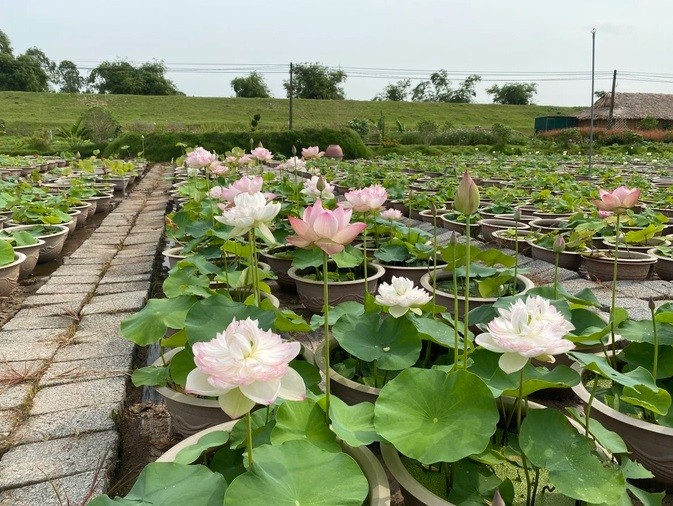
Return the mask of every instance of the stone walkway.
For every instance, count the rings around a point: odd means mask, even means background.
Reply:
[[[5,452],[0,459],[0,505],[27,506],[68,504],[79,505],[106,489],[110,472],[116,464],[119,440],[115,420],[125,400],[133,353],[133,344],[121,337],[118,326],[121,320],[143,307],[148,294],[158,244],[162,236],[170,179],[166,169],[156,165],[113,212],[109,214],[91,237],[80,246],[34,295],[27,298],[19,311],[0,331],[0,450]]]
[[[25,300],[20,310],[0,331],[0,451],[5,452],[0,459],[0,505],[23,506],[71,504],[78,505],[106,490],[109,476],[116,464],[119,442],[116,420],[125,400],[134,347],[119,334],[119,322],[143,306],[149,291],[155,258],[162,233],[170,183],[168,170],[156,166],[80,248],[64,263],[36,293]],[[617,303],[627,309],[632,318],[649,317],[647,299],[652,296],[660,304],[673,298],[673,283],[661,281],[620,282]],[[582,279],[578,273],[561,269],[559,279],[571,294],[590,287],[607,310],[610,302],[610,285]],[[549,284],[553,275],[553,265],[521,256],[521,263],[536,285]],[[430,224],[406,219],[407,223],[430,231]],[[438,238],[440,244],[448,241],[451,233],[442,231]]]

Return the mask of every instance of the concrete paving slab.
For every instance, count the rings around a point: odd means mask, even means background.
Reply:
[[[94,265],[83,266],[67,265],[61,265],[52,275],[52,281],[61,282],[54,279],[57,278],[67,276],[97,276],[101,273],[101,269]]]
[[[101,285],[95,290],[95,295],[101,295],[123,293],[133,291],[143,291],[148,292],[150,285],[147,281],[141,281],[139,282],[132,282],[110,283]]]
[[[129,357],[133,355],[134,344],[118,335],[118,329],[116,329],[112,335],[96,331],[95,332],[78,330],[73,337],[73,340],[66,346],[62,346],[53,356],[53,362],[59,362],[86,359],[100,357],[111,357],[118,356]]]
[[[55,362],[51,364],[40,381],[39,386],[44,387],[86,381],[117,377],[130,377],[132,361],[132,356],[120,356],[100,357],[59,362]]]
[[[85,315],[99,313],[109,313],[130,312],[139,310],[144,306],[147,296],[147,290],[139,290],[141,291],[126,292],[123,296],[118,294],[100,295],[95,295],[86,306],[82,309],[81,314]]]
[[[13,409],[21,407],[26,402],[33,387],[33,385],[29,383],[22,383],[17,385],[0,387],[0,411]]]
[[[19,488],[11,489],[0,492],[0,506],[62,506],[66,504],[80,505],[88,503],[90,499],[102,493],[107,489],[109,481],[106,475],[92,471],[76,474]]]
[[[15,432],[13,437],[21,444],[56,439],[71,436],[76,436],[83,433],[107,431],[115,429],[115,420],[118,416],[119,404],[105,404],[97,406],[90,406],[66,411],[62,411],[29,417],[27,421]]]
[[[21,311],[2,327],[5,330],[30,330],[34,329],[38,330],[43,329],[68,329],[73,323],[73,319],[69,317],[61,316],[31,317],[20,317]]]
[[[35,395],[30,412],[31,416],[36,415],[73,409],[88,406],[93,406],[110,403],[120,403],[125,399],[126,391],[126,379],[122,377],[104,379],[58,385],[42,389]]]
[[[131,282],[144,281],[151,281],[151,273],[147,273],[145,274],[141,274],[124,276],[116,275],[105,275],[102,279],[100,284],[115,283]]]
[[[42,294],[32,295],[26,298],[22,303],[22,307],[26,308],[33,307],[42,307],[46,305],[58,305],[70,309],[75,312],[79,312],[84,303],[87,299],[89,295],[82,293],[72,293],[68,294]]]
[[[42,442],[31,443],[15,447],[9,450],[0,461],[0,490],[20,487],[94,470],[100,467],[102,462],[105,469],[116,459],[116,449],[119,439],[116,431],[105,431]]]
[[[68,284],[62,284],[58,283],[57,278],[52,278],[49,282],[36,291],[36,294],[87,294],[93,292],[97,285],[96,283]]]
[[[37,360],[50,359],[55,353],[58,347],[58,339],[66,332],[52,329],[45,329],[43,330],[14,331],[4,330],[0,330],[0,362],[14,362],[30,360]]]
[[[111,276],[140,275],[153,272],[154,257],[144,262],[127,263],[129,264],[112,266],[106,271],[106,275]]]

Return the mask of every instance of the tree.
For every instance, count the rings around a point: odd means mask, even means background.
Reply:
[[[37,61],[44,72],[47,76],[49,80],[55,82],[56,74],[56,63],[49,59],[43,51],[36,47],[32,47],[27,49],[24,55],[28,57],[32,58]]]
[[[529,83],[515,82],[513,83],[507,83],[502,86],[494,85],[485,91],[489,94],[493,96],[493,103],[512,105],[528,105],[532,104],[532,97],[537,91],[537,83]]]
[[[49,91],[49,82],[50,78],[49,71],[51,62],[42,51],[34,47],[27,50],[24,54],[14,57],[9,37],[0,29],[0,91],[33,91],[38,92]]]
[[[270,97],[270,91],[264,80],[263,76],[256,72],[252,72],[246,77],[239,77],[235,78],[231,81],[231,85],[237,97],[242,98],[266,98]]]
[[[121,60],[113,62],[105,61],[91,71],[88,77],[87,82],[91,91],[103,94],[169,95],[182,94],[171,81],[165,77],[166,68],[162,62],[146,63],[137,68],[125,61]]]
[[[440,102],[463,103],[470,103],[476,95],[475,89],[478,82],[481,81],[481,77],[477,75],[470,75],[461,83],[457,89],[453,89],[446,70],[443,69],[432,74],[429,80],[420,82],[412,91],[412,101],[423,102]]]
[[[5,33],[4,31],[0,30],[0,53],[4,54],[13,55],[13,51],[9,37]]]
[[[389,83],[380,94],[373,98],[374,101],[405,101],[407,98],[411,84],[410,79],[401,80],[396,83]]]
[[[59,92],[66,93],[79,93],[82,89],[85,83],[85,79],[81,75],[76,65],[71,60],[64,60],[59,63],[56,73],[57,78],[56,81],[60,88]]]
[[[293,66],[293,77],[292,88],[288,80],[283,83],[288,97],[308,99],[325,99],[329,100],[340,99],[344,99],[344,90],[339,85],[347,79],[346,73],[341,70],[333,70],[318,63],[306,63]]]

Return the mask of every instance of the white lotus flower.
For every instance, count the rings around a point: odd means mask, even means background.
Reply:
[[[224,209],[222,215],[214,218],[221,222],[234,227],[230,233],[230,237],[235,237],[243,234],[254,228],[260,231],[263,237],[270,242],[274,244],[275,240],[268,225],[272,223],[282,207],[280,203],[268,202],[266,197],[263,193],[259,192],[253,194],[245,193],[237,194],[234,200],[234,206]]]
[[[527,297],[525,302],[520,298],[507,309],[498,309],[500,316],[491,321],[488,325],[488,332],[477,335],[474,341],[484,348],[499,353],[503,353],[499,360],[499,367],[508,374],[521,370],[531,358],[549,362],[555,362],[553,355],[564,353],[574,348],[574,343],[563,338],[575,328],[548,300],[538,296]]]
[[[321,177],[317,176],[313,176],[309,179],[305,180],[301,193],[307,197],[312,199],[316,199],[320,198],[324,201],[330,200],[335,198],[334,191],[334,186],[328,183],[323,179],[321,183]],[[319,189],[319,183],[324,185],[323,190]]]
[[[234,319],[222,333],[218,333],[215,338],[207,342],[198,342],[193,345],[195,368],[188,374],[185,387],[185,392],[206,396],[218,397],[221,408],[232,418],[237,418],[250,411],[255,404],[271,405],[278,397],[287,400],[302,401],[306,396],[306,388],[302,378],[295,370],[289,367],[289,363],[300,351],[300,344],[296,342],[284,342],[277,334],[259,328],[258,321],[249,319],[238,321]]]
[[[424,289],[415,287],[413,281],[405,277],[401,277],[393,276],[390,284],[385,282],[380,284],[375,299],[378,304],[388,307],[390,315],[396,318],[401,317],[409,311],[419,315],[422,315],[421,307],[432,300],[432,296]]]

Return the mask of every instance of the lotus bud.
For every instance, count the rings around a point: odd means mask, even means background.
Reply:
[[[454,200],[454,208],[463,215],[468,216],[476,212],[480,203],[480,199],[479,190],[476,184],[467,171],[465,171],[457,189]]]
[[[452,231],[451,235],[449,239],[449,244],[452,244],[450,245],[455,246],[457,243],[457,235],[455,231]]]
[[[553,249],[554,253],[560,253],[564,251],[566,246],[565,240],[564,240],[563,236],[559,234],[554,241],[552,249]]]
[[[513,217],[514,221],[518,223],[521,219],[521,213],[520,209],[516,208],[513,213]]]
[[[291,154],[292,152],[293,157],[296,157],[297,151],[297,149],[295,145],[293,145],[291,149]]]
[[[506,505],[498,489],[496,489],[493,499],[491,503],[491,506],[506,506]]]
[[[325,180],[323,176],[320,176],[316,184],[316,189],[322,193],[324,190],[326,186],[326,184]]]
[[[653,312],[655,309],[655,303],[651,295],[648,301],[648,306],[651,312]]]

